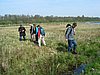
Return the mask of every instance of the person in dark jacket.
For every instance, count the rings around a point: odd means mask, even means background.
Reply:
[[[24,28],[21,24],[19,28],[18,27],[19,36],[20,36],[19,40],[22,41],[22,36],[25,41],[26,37],[25,39],[26,34],[25,31],[26,31],[25,26]]]
[[[30,24],[30,38],[31,36],[30,40],[33,41],[33,37],[32,39],[33,35],[32,37],[33,33],[33,24]]]
[[[30,29],[31,39],[31,40],[35,42],[38,41],[36,35],[37,37],[38,32],[38,28],[37,28],[36,24],[32,24]]]

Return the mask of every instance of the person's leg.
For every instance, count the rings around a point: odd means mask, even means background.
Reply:
[[[76,54],[77,54],[76,51],[77,43],[74,39],[72,42],[73,46],[73,53]]]
[[[30,40],[32,40],[32,34],[30,32]]]
[[[33,41],[34,36],[35,35],[31,34],[32,38],[31,37],[31,41]]]
[[[27,39],[25,38],[27,37],[23,36],[24,41]]]
[[[68,52],[70,52],[72,48],[72,40],[68,40]]]
[[[38,38],[38,44],[40,48],[41,46],[41,38],[42,37]]]
[[[38,45],[38,34],[35,35],[35,40]]]
[[[22,35],[20,33],[20,37],[19,40],[22,41]]]
[[[44,38],[44,36],[42,36],[42,41],[43,45],[46,45]]]
[[[72,41],[73,45],[73,50],[76,51],[77,44],[76,40],[74,40]]]
[[[36,41],[36,37],[34,33],[33,35],[33,41],[35,42]]]

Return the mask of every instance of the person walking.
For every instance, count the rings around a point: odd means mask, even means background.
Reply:
[[[38,26],[38,44],[40,48],[41,46],[41,39],[44,46],[45,45],[46,45],[44,38],[45,37],[45,33],[44,28],[42,28],[39,24]]]
[[[32,41],[33,29],[33,24],[29,24],[30,26],[30,41]]]
[[[38,26],[37,28],[36,24],[32,24],[30,29],[31,39],[35,44],[37,40],[37,38],[36,37],[38,33]]]
[[[19,40],[22,41],[22,36],[25,42],[26,38],[25,36],[26,36],[25,30],[26,32],[25,26],[24,28],[21,24],[19,28],[18,27],[19,37],[20,37]]]
[[[71,52],[72,49],[72,54],[77,54],[76,49],[77,45],[76,41],[74,37],[75,33],[75,28],[77,25],[77,23],[73,23],[73,25],[67,28],[69,29],[66,30],[65,37],[68,42],[68,52]]]

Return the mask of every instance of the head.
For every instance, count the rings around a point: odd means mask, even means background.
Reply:
[[[22,27],[22,25],[19,26]]]
[[[34,27],[36,27],[36,24],[33,24]]]
[[[72,27],[75,28],[77,25],[77,23],[73,23]]]
[[[41,27],[39,24],[37,27]]]
[[[67,27],[71,26],[71,24],[67,24],[66,27],[67,29]]]

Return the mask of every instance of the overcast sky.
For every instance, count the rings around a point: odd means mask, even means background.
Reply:
[[[35,15],[37,14],[43,16],[48,16],[52,15],[57,16],[82,16],[80,15],[95,17],[93,16],[98,17],[100,17],[100,0],[0,0],[0,15],[9,14],[13,14],[20,15],[22,14],[29,15],[27,14],[31,15]]]

